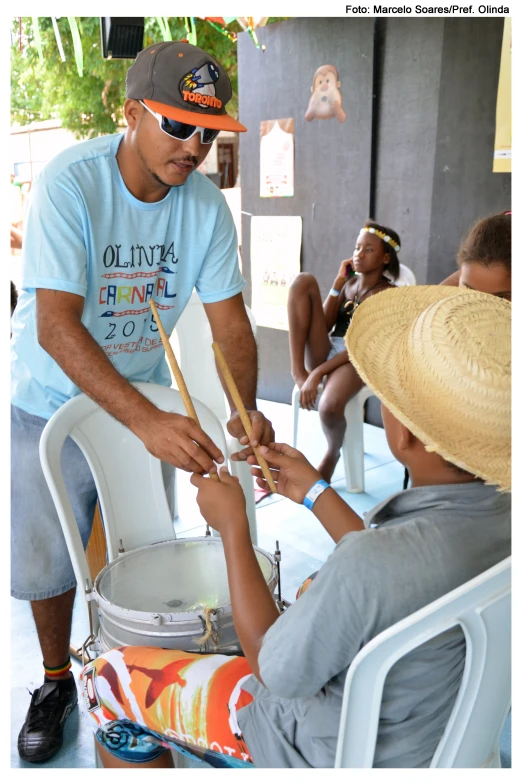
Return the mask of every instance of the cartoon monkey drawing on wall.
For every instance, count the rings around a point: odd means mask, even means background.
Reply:
[[[305,120],[337,118],[338,122],[344,122],[346,118],[346,114],[342,108],[342,96],[340,91],[341,83],[338,77],[337,69],[332,65],[322,65],[316,71],[313,78],[310,101],[305,116]]]

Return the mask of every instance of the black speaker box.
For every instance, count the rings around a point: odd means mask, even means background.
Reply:
[[[102,55],[104,59],[134,59],[143,48],[144,26],[144,17],[100,17],[101,29]]]

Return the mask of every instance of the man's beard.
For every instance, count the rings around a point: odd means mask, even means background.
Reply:
[[[143,155],[138,144],[137,150],[140,157],[147,171],[150,175],[156,182],[162,186],[168,188],[175,187],[178,185],[172,185],[167,183],[163,181],[155,171],[151,169]],[[184,160],[180,160],[176,162],[189,162],[194,164],[194,167],[197,167],[198,163],[198,159],[194,156],[185,156]],[[193,170],[188,174],[192,173]]]

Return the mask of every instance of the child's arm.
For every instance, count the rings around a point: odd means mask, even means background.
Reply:
[[[336,544],[346,533],[364,530],[364,524],[362,520],[344,500],[331,488],[321,494],[314,503],[312,511]]]
[[[308,377],[300,389],[299,404],[302,409],[313,410],[318,394],[318,387],[321,382],[323,377],[344,364],[349,363],[349,358],[346,350],[337,354],[332,358],[311,371]]]
[[[271,467],[274,480],[277,484],[278,493],[283,495],[297,503],[302,504],[306,494],[309,490],[321,477],[318,471],[314,469],[302,454],[298,451],[285,444],[272,443],[269,448],[262,446],[259,450]],[[313,512],[329,534],[336,543],[347,533],[364,530],[364,525],[362,520],[351,508],[333,489],[329,488],[318,497],[313,506]],[[258,485],[264,489],[268,488],[260,468],[254,468],[250,471],[257,479]],[[256,457],[247,458],[250,465],[256,465]]]
[[[245,507],[245,499],[237,478],[230,475],[225,467],[220,470],[220,482],[213,481],[198,474],[193,474],[191,481],[198,489],[197,501],[203,516],[208,523],[220,533],[224,548],[234,624],[244,653],[255,676],[262,682],[259,672],[258,657],[265,633],[279,617],[279,612],[267,585],[254,551],[251,541]]]
[[[349,269],[353,260],[351,258],[342,261],[337,275],[333,283],[332,288],[340,292],[338,296],[328,294],[323,304],[323,309],[328,331],[330,331],[336,322],[339,311],[341,306],[345,300],[345,285],[347,281],[349,273]]]

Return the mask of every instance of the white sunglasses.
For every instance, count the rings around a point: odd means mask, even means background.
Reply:
[[[199,132],[202,144],[210,144],[216,139],[220,132],[219,130],[192,125],[168,118],[152,110],[141,100],[138,102],[151,113],[157,120],[161,130],[170,137],[180,141],[187,141]]]

